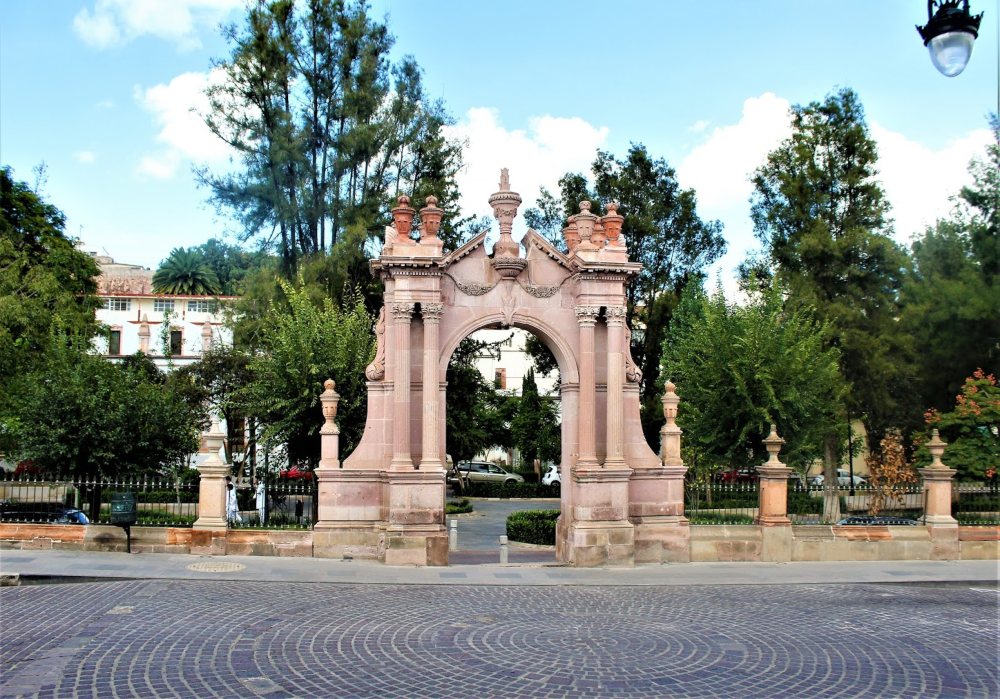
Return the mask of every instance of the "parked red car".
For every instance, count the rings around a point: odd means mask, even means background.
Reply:
[[[280,471],[279,476],[280,478],[293,479],[298,479],[311,480],[314,476],[314,472],[298,465],[293,465],[290,469]]]
[[[735,469],[721,473],[718,477],[719,481],[725,483],[756,483],[758,479],[758,474],[755,469],[744,468]]]

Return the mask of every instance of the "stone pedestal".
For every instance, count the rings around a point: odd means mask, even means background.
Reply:
[[[932,456],[932,462],[929,467],[918,470],[924,482],[925,494],[925,510],[924,521],[928,526],[937,527],[957,527],[957,522],[951,514],[952,502],[952,482],[956,471],[947,467],[941,460],[946,444],[939,437],[938,429],[932,430],[932,437],[927,446]]]
[[[199,517],[193,524],[193,530],[224,531],[228,528],[225,507],[227,490],[225,478],[229,473],[229,466],[220,459],[218,453],[225,437],[214,423],[212,431],[204,435],[204,442],[210,455],[199,465],[200,476],[199,491]]]
[[[681,466],[634,469],[629,482],[629,519],[634,527],[635,563],[690,562],[690,526],[683,512],[683,498],[685,467]]]
[[[573,473],[573,484],[576,489],[572,521],[568,528],[566,545],[569,562],[578,567],[610,566],[617,567],[631,567],[635,561],[635,546],[634,525],[628,520],[629,500],[629,479],[632,469],[578,468]]]
[[[385,534],[385,563],[392,565],[444,566],[448,564],[448,539],[444,524],[445,474],[443,469],[420,470],[392,471],[387,472],[389,503],[388,524]]]
[[[755,524],[763,527],[790,526],[791,522],[787,515],[787,481],[792,471],[777,458],[784,440],[776,434],[776,426],[772,424],[770,434],[763,441],[770,456],[768,461],[757,468],[759,476],[759,504]]]
[[[381,506],[386,485],[385,473],[377,470],[365,469],[344,470],[340,469],[331,471],[320,469],[317,473],[320,517],[314,528],[314,556],[326,558],[351,558],[380,559],[385,551],[385,514]]]

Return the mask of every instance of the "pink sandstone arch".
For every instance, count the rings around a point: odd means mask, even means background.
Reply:
[[[452,353],[461,340],[479,328],[519,326],[536,333],[551,349],[561,370],[563,484],[557,538],[557,558],[577,566],[617,565],[687,559],[688,529],[683,513],[683,467],[677,454],[663,461],[646,445],[639,418],[638,372],[629,355],[625,311],[625,286],[641,267],[630,261],[620,232],[623,219],[612,204],[603,218],[591,213],[586,201],[564,232],[569,253],[563,253],[530,229],[519,245],[510,234],[521,198],[510,189],[506,170],[502,171],[499,191],[489,198],[500,225],[500,238],[488,256],[483,233],[446,255],[437,234],[442,212],[433,196],[421,210],[419,238],[410,237],[416,211],[401,196],[380,257],[370,263],[385,285],[385,303],[377,325],[378,351],[368,370],[368,417],[361,443],[343,464],[325,449],[319,470],[319,516],[314,532],[314,551],[318,556],[375,558],[396,565],[447,565],[447,538],[444,524],[446,368]]]

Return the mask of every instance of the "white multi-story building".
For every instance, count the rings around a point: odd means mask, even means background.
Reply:
[[[475,366],[486,379],[492,381],[495,388],[513,395],[520,395],[524,376],[533,366],[533,359],[525,350],[525,345],[529,332],[518,328],[480,330],[470,335],[473,340],[499,345],[496,353],[483,351],[475,358]],[[535,373],[535,381],[539,394],[559,398],[556,388],[559,376],[557,370],[546,375]]]
[[[140,351],[149,356],[162,371],[194,362],[213,344],[232,344],[231,333],[223,323],[223,304],[236,298],[229,296],[178,295],[156,294],[152,292],[152,271],[141,266],[117,263],[109,256],[93,255],[101,270],[97,283],[100,306],[96,314],[97,320],[107,328],[106,334],[96,342],[98,350],[111,359],[127,356]]]

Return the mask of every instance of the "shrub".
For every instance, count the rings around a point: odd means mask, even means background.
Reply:
[[[518,498],[559,497],[559,488],[555,486],[548,486],[537,483],[514,483],[510,484],[490,482],[470,482],[465,490],[464,494],[473,497]]]
[[[462,499],[457,501],[447,502],[445,506],[445,514],[448,515],[468,513],[473,511],[473,504],[467,499]]]
[[[198,489],[182,487],[179,491],[173,489],[151,490],[136,492],[136,501],[139,503],[189,503],[198,502],[199,498],[199,494]]]
[[[741,525],[746,524],[753,524],[753,517],[748,515],[718,512],[695,512],[688,515],[690,524],[706,524],[710,525],[723,524]]]
[[[531,510],[511,513],[506,519],[506,532],[509,540],[532,544],[555,545],[556,521],[560,514],[560,510]]]

